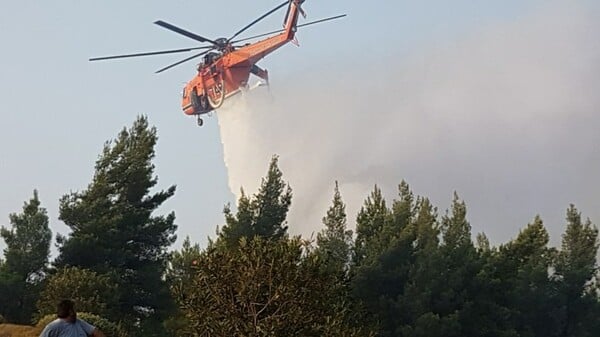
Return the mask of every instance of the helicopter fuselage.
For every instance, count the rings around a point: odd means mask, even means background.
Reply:
[[[186,115],[199,115],[207,113],[220,107],[225,99],[247,88],[250,74],[254,74],[268,82],[267,72],[257,67],[256,63],[269,54],[294,39],[298,15],[298,11],[295,7],[295,2],[292,2],[285,31],[269,38],[235,49],[229,46],[225,46],[223,52],[217,55],[208,55],[208,61],[199,65],[197,75],[188,82],[183,91],[182,100],[182,109]]]

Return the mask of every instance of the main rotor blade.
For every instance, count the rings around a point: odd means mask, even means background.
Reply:
[[[237,32],[230,38],[227,40],[230,41],[237,36],[252,26],[265,18],[281,8],[285,6],[290,2],[286,1],[284,2],[273,9],[266,13],[249,24]]]
[[[204,46],[202,47],[197,47],[181,49],[169,50],[150,52],[137,53],[133,54],[116,55],[112,56],[98,57],[90,58],[89,61],[94,61],[114,59],[135,57],[146,56],[166,54],[188,52],[193,50],[214,48],[211,46]]]
[[[168,66],[158,70],[154,73],[160,73],[171,68],[188,61],[203,55],[209,52],[211,50],[207,50],[182,60],[172,64]]]
[[[295,26],[298,28],[306,26],[323,22],[341,18],[347,16],[346,14],[342,14],[335,16],[326,18],[314,21],[299,25]],[[234,41],[231,42],[233,43],[237,43],[257,38],[273,34],[278,33],[285,31],[285,29],[281,29],[277,30],[266,33],[261,34],[246,38]]]
[[[213,44],[214,45],[218,45],[215,41],[205,38],[196,34],[183,29],[168,23],[161,20],[159,20],[155,22],[154,23],[162,27],[170,30],[185,36],[192,39],[202,42],[209,42]]]

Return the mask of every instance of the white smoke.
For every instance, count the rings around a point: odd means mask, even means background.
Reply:
[[[339,181],[351,225],[363,201],[376,183],[383,188],[390,202],[398,182],[405,178],[416,193],[429,197],[442,209],[448,208],[454,190],[466,201],[474,230],[487,232],[493,241],[506,241],[536,214],[541,214],[556,241],[563,228],[564,210],[572,201],[588,216],[599,220],[596,192],[600,187],[597,173],[600,168],[600,133],[596,132],[600,121],[600,22],[597,10],[572,5],[547,8],[534,15],[483,29],[462,40],[420,50],[407,57],[398,55],[384,60],[366,56],[343,63],[317,64],[315,69],[278,84],[269,92],[261,88],[233,101],[218,114],[230,188],[237,196],[242,185],[249,194],[256,192],[272,155],[278,154],[284,178],[293,187],[294,195],[289,220],[291,232],[309,235],[322,229],[321,218],[330,204],[335,179]]]

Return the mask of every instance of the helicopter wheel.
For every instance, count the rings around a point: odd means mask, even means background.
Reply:
[[[207,93],[207,97],[209,105],[214,109],[220,108],[222,105],[224,101],[225,97],[225,92],[224,81],[222,77],[220,75],[220,81],[211,89],[212,91],[212,95],[209,93]],[[213,94],[215,99],[214,101],[213,99]]]
[[[201,127],[203,124],[203,119],[199,117],[197,119],[197,125]]]

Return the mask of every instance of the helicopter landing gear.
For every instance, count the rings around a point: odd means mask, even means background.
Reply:
[[[199,115],[197,118],[197,124],[200,128],[203,124],[203,120]]]

